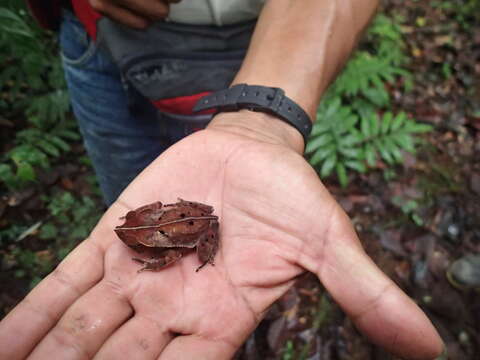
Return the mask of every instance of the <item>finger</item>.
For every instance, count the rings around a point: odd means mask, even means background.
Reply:
[[[87,239],[83,242],[49,275],[13,310],[5,318],[0,324],[0,359],[23,359],[56,323],[68,307],[103,277],[103,252],[101,248],[95,245],[93,241]]]
[[[402,357],[416,359],[432,359],[439,355],[443,349],[442,341],[432,324],[418,306],[389,279],[373,262],[358,244],[358,240],[344,213],[340,210],[332,216],[333,222],[324,244],[323,253],[315,271],[324,285],[339,304],[353,320],[358,328],[378,344]]]
[[[104,279],[74,303],[66,312],[59,321],[37,346],[31,355],[30,359],[46,359],[52,356],[59,359],[77,359],[92,358],[99,348],[116,329],[131,316],[133,312],[119,282]]]
[[[150,21],[148,17],[142,16],[137,14],[131,10],[117,6],[105,1],[101,0],[89,0],[91,5],[93,9],[102,14],[110,18],[115,21],[127,26],[136,29],[145,29],[149,25]]]
[[[137,15],[155,20],[163,19],[168,16],[169,10],[169,6],[168,1],[164,1],[158,0],[154,1],[150,0],[122,0],[118,2],[125,9],[130,10],[136,13]]]
[[[103,359],[131,359],[140,358],[145,360],[156,359],[165,347],[171,340],[173,336],[164,326],[156,321],[146,317],[137,314],[124,324],[113,334],[96,355],[94,359],[98,360]]]
[[[178,336],[172,340],[158,358],[160,360],[192,359],[213,360],[224,359],[228,359],[232,358],[239,345],[237,345],[228,343],[224,341],[212,339],[204,338],[198,335],[189,335],[187,336]]]

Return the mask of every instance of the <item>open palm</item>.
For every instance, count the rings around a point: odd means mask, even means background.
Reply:
[[[105,215],[90,236],[0,324],[0,358],[21,359],[30,354],[30,358],[95,359],[229,359],[258,323],[269,306],[291,286],[296,276],[306,270],[314,272],[359,328],[379,344],[405,357],[423,359],[434,358],[441,349],[441,341],[425,315],[366,256],[346,216],[323,186],[315,173],[302,157],[285,147],[218,130],[209,129],[190,136],[172,147],[145,170],[129,187]],[[116,237],[113,228],[122,222],[118,218],[130,210],[155,201],[175,202],[178,197],[212,205],[220,219],[220,248],[213,266],[208,265],[196,274],[199,262],[193,253],[161,271],[136,273],[140,265],[130,259],[135,254]]]

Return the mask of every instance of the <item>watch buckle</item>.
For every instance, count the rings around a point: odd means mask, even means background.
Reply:
[[[241,103],[241,98],[245,88],[246,84],[238,84],[233,86],[228,89],[228,97],[225,93],[225,98],[220,100],[222,105],[226,111],[236,111],[240,109],[239,103]]]
[[[271,89],[275,91],[274,92],[273,95],[269,96],[271,97],[270,99],[268,95],[266,100],[270,100],[268,107],[274,111],[278,111],[278,109],[285,95],[284,91],[280,88],[276,88],[272,87]]]

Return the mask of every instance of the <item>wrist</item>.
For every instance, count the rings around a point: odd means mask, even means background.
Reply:
[[[255,140],[283,146],[287,147],[296,152],[302,155],[304,150],[304,141],[300,132],[292,126],[275,116],[264,113],[245,110],[240,110],[236,112],[230,112],[220,113],[214,117],[208,126],[209,129],[229,132]]]

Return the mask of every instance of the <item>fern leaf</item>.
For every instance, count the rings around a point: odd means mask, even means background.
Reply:
[[[345,127],[347,131],[350,131],[356,127],[354,126],[358,123],[359,117],[351,113],[351,109],[348,109],[348,113],[344,118]]]
[[[6,155],[10,158],[17,164],[24,162],[31,164],[33,166],[40,166],[46,168],[49,164],[48,157],[41,151],[32,145],[28,144],[23,145],[19,145],[15,147]]]
[[[389,150],[395,162],[400,163],[403,159],[403,155],[397,144],[390,140],[388,150]]]
[[[324,133],[320,135],[312,138],[307,144],[307,145],[305,149],[305,153],[309,154],[315,151],[319,148],[323,147],[327,144],[332,142],[333,141],[333,137],[331,133]]]
[[[336,149],[334,145],[327,147],[322,147],[317,150],[310,159],[310,163],[313,167],[319,163],[335,152]]]
[[[72,140],[78,140],[80,139],[80,135],[78,132],[67,129],[62,129],[58,131],[57,132],[58,136],[60,136],[63,138],[69,139]]]
[[[349,160],[344,162],[345,166],[362,173],[366,172],[367,169],[364,163],[360,161],[353,160]]]
[[[345,166],[341,163],[337,163],[336,166],[336,173],[341,186],[345,188],[348,184],[348,179],[347,172]]]
[[[396,115],[391,125],[391,131],[394,132],[401,128],[405,123],[406,119],[406,115],[404,112],[400,112],[400,113]]]
[[[402,132],[392,135],[391,137],[400,147],[409,152],[413,153],[415,150],[413,139],[411,135],[407,133],[403,132]]]
[[[58,157],[60,154],[59,150],[53,145],[49,142],[45,140],[42,139],[37,142],[37,146],[38,146],[45,152],[50,155],[55,156],[53,157]]]
[[[363,138],[360,134],[353,132],[352,132],[347,135],[343,137],[340,138],[338,142],[340,147],[351,147],[351,146],[359,143],[362,142]]]
[[[395,161],[394,160],[394,159],[388,150],[380,140],[376,139],[375,141],[374,139],[374,144],[380,155],[388,164],[393,165]]]
[[[58,148],[66,152],[70,151],[71,148],[70,145],[63,140],[59,137],[58,136],[50,135],[48,138],[48,140]]]
[[[428,124],[418,123],[411,121],[410,121],[405,125],[404,130],[409,132],[412,133],[422,133],[429,132],[433,130],[433,126],[432,126]]]
[[[393,119],[393,115],[391,112],[387,112],[383,115],[381,125],[381,134],[386,134],[390,129]]]
[[[361,147],[352,147],[350,148],[340,147],[339,150],[340,153],[348,158],[359,159],[364,159],[364,155],[363,150]]]
[[[326,177],[330,175],[335,167],[335,166],[337,163],[337,157],[335,153],[333,153],[327,157],[321,168],[320,173],[320,174],[322,177]]]
[[[35,171],[32,166],[28,163],[24,162],[19,162],[21,163],[17,163],[17,170],[16,175],[20,180],[25,181],[31,181],[35,180],[36,176]]]
[[[368,118],[362,118],[360,122],[360,129],[362,134],[365,138],[369,138],[371,135],[371,124]]]
[[[380,127],[381,129],[379,118],[377,114],[376,113],[372,113],[371,116],[369,116],[367,120],[370,122],[371,134],[372,137],[378,136],[380,133]]]
[[[364,148],[364,152],[366,161],[368,165],[373,167],[374,166],[376,165],[376,152],[372,144],[371,143],[367,143]]]

